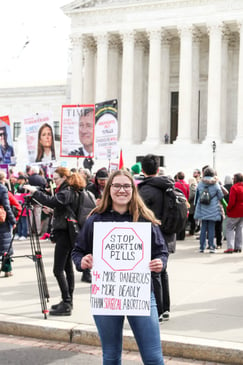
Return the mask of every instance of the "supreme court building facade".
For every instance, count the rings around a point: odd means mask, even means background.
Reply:
[[[192,168],[214,163],[222,174],[243,170],[243,90],[243,1],[239,0],[116,0],[102,1],[75,1],[63,7],[64,13],[71,17],[72,65],[71,88],[71,103],[91,103],[117,98],[119,105],[119,140],[128,165],[135,162],[136,156],[153,153],[164,156],[164,163],[170,172],[184,170],[191,174]],[[212,145],[212,141],[216,141],[216,150],[214,155]],[[165,143],[165,134],[169,134],[169,144]]]
[[[207,164],[214,165],[222,178],[227,174],[243,171],[243,0],[84,0],[76,0],[62,7],[63,12],[71,19],[71,60],[66,91],[62,95],[62,103],[81,104],[96,103],[116,98],[118,102],[119,146],[123,151],[124,164],[130,168],[136,161],[136,157],[151,153],[163,156],[166,171],[172,175],[180,170],[186,171],[186,177],[191,177],[193,168],[200,168]],[[95,167],[107,166],[106,161],[95,161]],[[169,136],[168,143],[165,143],[165,135]],[[213,140],[216,144],[216,150],[213,150]],[[39,104],[41,110],[41,100]]]

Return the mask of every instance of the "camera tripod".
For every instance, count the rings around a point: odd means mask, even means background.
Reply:
[[[26,196],[24,204],[23,204],[21,213],[19,221],[23,215],[24,210],[26,209],[28,228],[29,226],[29,235],[32,255],[12,256],[12,258],[28,257],[33,260],[35,264],[37,279],[38,286],[40,299],[42,312],[44,314],[44,318],[47,319],[47,313],[49,312],[47,308],[47,303],[50,296],[49,295],[43,262],[42,259],[41,247],[40,245],[34,213],[34,209],[32,203],[33,199],[29,196]],[[9,252],[10,252],[11,247],[10,245]],[[18,227],[18,222],[17,225]],[[12,241],[11,244],[12,246]]]

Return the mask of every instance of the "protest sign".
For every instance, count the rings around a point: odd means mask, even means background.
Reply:
[[[146,316],[150,315],[150,296],[151,274],[149,268],[149,263],[151,259],[151,223],[144,222],[138,222],[134,223],[128,222],[94,222],[93,260],[92,279],[91,307],[92,313],[98,315],[137,315]]]
[[[28,116],[24,117],[24,125],[25,129],[26,139],[28,154],[28,159],[30,163],[47,163],[56,160],[54,141],[53,122],[53,116],[51,112],[45,113],[38,113]]]
[[[118,131],[117,112],[118,114],[117,105],[117,101],[115,98],[114,100],[106,101],[95,105],[95,158],[98,159],[105,160],[118,159]]]
[[[0,163],[3,164],[12,164],[14,165],[16,163],[12,140],[11,133],[10,125],[10,121],[8,116],[4,116],[0,117]]]
[[[93,157],[94,153],[94,134],[95,108],[93,104],[91,105],[63,105],[62,108],[61,133],[60,156],[63,157]]]

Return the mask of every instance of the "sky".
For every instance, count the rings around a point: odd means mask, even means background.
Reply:
[[[70,47],[69,35],[70,33],[70,18],[64,14],[60,7],[72,2],[68,0],[0,0],[0,44],[1,48],[0,67],[0,87],[19,86],[42,85],[65,82],[67,77],[68,61],[68,51]]]

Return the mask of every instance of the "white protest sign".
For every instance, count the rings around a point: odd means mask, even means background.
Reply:
[[[99,315],[137,315],[146,316],[150,315],[150,307],[151,275],[149,268],[149,263],[151,259],[151,223],[144,222],[138,222],[134,223],[128,222],[94,222],[93,260],[92,279],[91,302],[91,308],[92,314]]]

